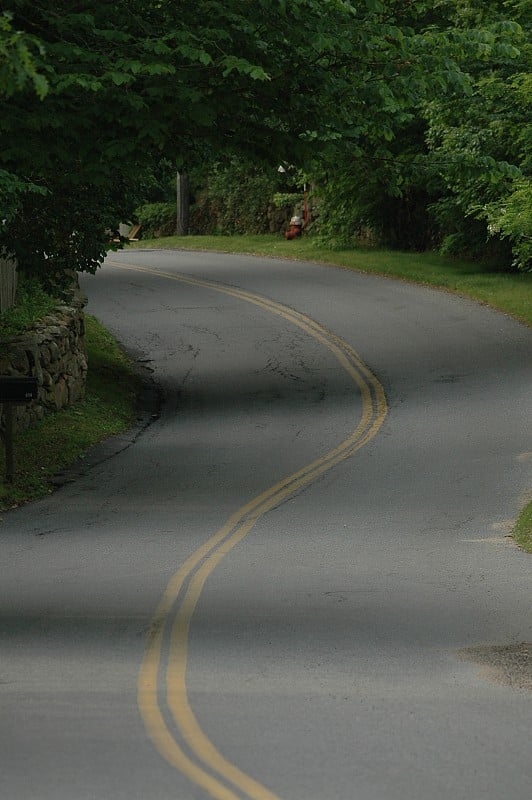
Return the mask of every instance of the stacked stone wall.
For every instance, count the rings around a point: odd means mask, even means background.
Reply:
[[[87,366],[83,301],[78,300],[70,305],[60,305],[21,336],[0,344],[0,376],[36,377],[38,382],[38,398],[27,404],[14,406],[15,429],[20,430],[43,418],[47,412],[55,411],[70,405],[84,397],[86,382]],[[0,402],[0,428],[5,427],[4,408]]]

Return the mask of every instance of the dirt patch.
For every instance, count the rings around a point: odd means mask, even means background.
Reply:
[[[464,648],[458,651],[459,658],[480,664],[480,675],[485,679],[517,689],[532,691],[532,642],[523,642],[519,644],[491,646],[487,645]]]

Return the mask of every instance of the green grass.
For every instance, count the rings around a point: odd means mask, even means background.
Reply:
[[[260,236],[204,236],[170,237],[134,242],[128,247],[145,248],[205,250],[305,260],[335,265],[354,270],[393,277],[454,292],[488,305],[512,316],[532,327],[532,273],[515,273],[488,271],[477,263],[440,256],[434,253],[408,253],[367,248],[339,250],[330,250],[320,246],[310,236],[297,240],[287,241],[280,235],[264,235]]]
[[[58,298],[52,296],[46,292],[36,280],[31,280],[21,274],[17,291],[17,304],[3,313],[0,317],[0,339],[8,339],[19,335],[25,331],[34,321],[43,317],[47,314],[54,311],[58,304]]]
[[[517,544],[524,550],[529,553],[532,553],[532,500],[525,507],[519,516],[513,531],[513,537]]]
[[[52,491],[51,479],[82,456],[95,443],[130,428],[136,416],[136,402],[141,386],[141,381],[133,372],[128,360],[110,334],[92,317],[86,316],[86,322],[89,372],[85,399],[74,406],[49,415],[45,419],[26,430],[16,434],[14,438],[15,475],[12,484],[5,483],[5,449],[0,446],[0,509],[4,510],[27,501],[42,497]]]

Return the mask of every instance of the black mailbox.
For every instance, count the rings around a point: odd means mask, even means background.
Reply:
[[[5,376],[0,376],[0,403],[26,403],[38,397],[38,383],[37,378],[33,377]]]

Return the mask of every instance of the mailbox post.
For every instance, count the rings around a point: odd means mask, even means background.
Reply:
[[[37,398],[38,394],[38,380],[34,377],[4,376],[0,376],[0,403],[4,405],[6,423],[4,435],[4,439],[6,458],[6,482],[12,482],[14,475],[13,440],[14,430],[14,405],[28,403]]]

